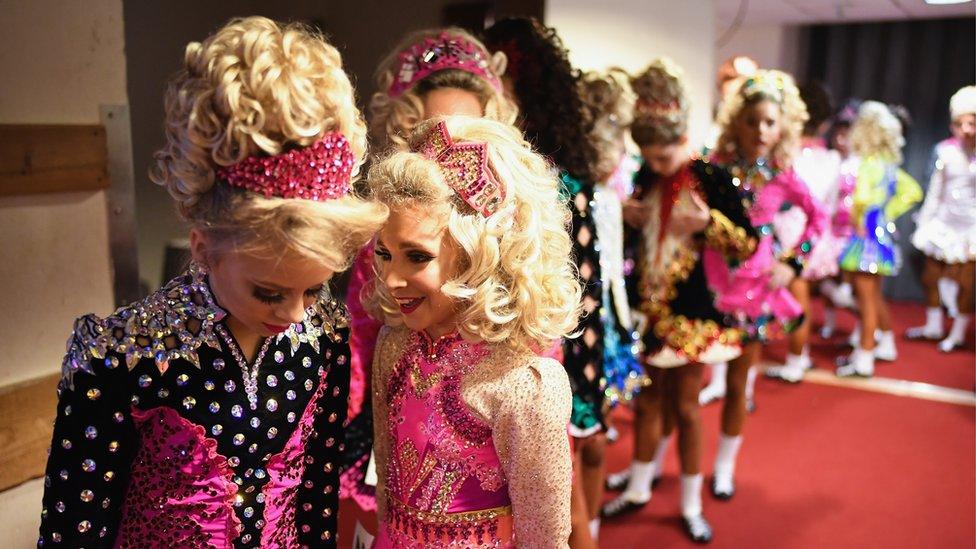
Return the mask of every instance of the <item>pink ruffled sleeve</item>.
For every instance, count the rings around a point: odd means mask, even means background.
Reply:
[[[826,208],[811,194],[807,186],[797,175],[793,168],[782,172],[777,178],[778,182],[783,186],[786,193],[785,199],[800,208],[804,211],[807,217],[807,223],[800,239],[799,249],[793,250],[799,255],[805,255],[810,251],[809,243],[815,241],[829,229],[830,221]],[[804,243],[808,244],[804,250]]]
[[[370,392],[370,379],[371,367],[379,331],[383,323],[370,317],[363,306],[362,299],[363,292],[374,276],[373,267],[374,244],[370,243],[360,251],[354,262],[347,291],[346,302],[350,320],[350,388],[348,404],[348,418],[352,419],[361,412],[363,404],[368,400]]]

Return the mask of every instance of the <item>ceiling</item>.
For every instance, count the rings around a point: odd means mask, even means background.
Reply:
[[[917,19],[952,17],[976,16],[976,3],[971,0],[965,4],[945,5],[930,5],[921,0],[715,0],[717,11],[717,23],[731,25],[736,19],[741,6],[745,11],[741,25],[776,24],[807,24],[831,22],[850,22]]]

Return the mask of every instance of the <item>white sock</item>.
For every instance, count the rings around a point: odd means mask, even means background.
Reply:
[[[642,499],[650,497],[650,487],[654,474],[654,462],[645,462],[634,460],[631,464],[630,469],[631,473],[625,493],[632,496]]]
[[[948,339],[960,345],[964,344],[966,337],[966,332],[971,315],[965,314],[959,314],[955,319],[949,333]]]
[[[711,367],[712,376],[708,386],[721,387],[724,393],[726,385],[726,379],[728,367],[727,362],[723,362],[719,363],[713,364],[709,367]]]
[[[878,340],[878,346],[884,346],[894,348],[895,344],[895,337],[893,331],[889,330],[887,331],[881,331]]]
[[[663,471],[663,461],[668,447],[672,439],[673,435],[669,435],[661,438],[655,450],[655,453],[653,458],[654,472],[655,476],[661,476]]]
[[[589,528],[592,539],[595,541],[598,539],[600,526],[600,517],[589,520]]]
[[[941,332],[943,329],[943,323],[944,321],[942,307],[931,307],[926,309],[926,322],[923,329],[927,331],[936,331]]]
[[[736,463],[738,453],[742,443],[742,436],[729,436],[722,433],[720,436],[715,462],[715,476],[731,479],[734,474]]]
[[[745,389],[745,396],[747,400],[752,400],[754,396],[755,383],[757,376],[757,369],[751,366],[747,374],[747,381]]]
[[[703,480],[703,476],[701,473],[692,475],[681,475],[681,507],[682,515],[686,517],[694,517],[702,514],[702,506],[701,493]]]
[[[955,280],[943,277],[939,279],[938,284],[940,299],[944,306],[945,306],[950,317],[954,318],[959,315],[958,304],[959,285]]]

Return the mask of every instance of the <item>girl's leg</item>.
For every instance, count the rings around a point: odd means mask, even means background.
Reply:
[[[581,480],[578,474],[574,478],[571,496],[571,531],[569,541],[569,547],[572,549],[596,549],[597,547],[590,533],[589,524],[589,520],[587,515],[585,497],[583,493]],[[574,471],[580,472],[580,451],[578,448],[574,457]]]
[[[702,381],[703,367],[699,364],[690,364],[677,369],[672,373],[674,392],[674,412],[677,421],[682,474],[681,479],[681,509],[687,535],[697,542],[708,542],[712,536],[711,527],[703,517],[701,495],[703,478],[700,469],[703,433],[698,394]]]
[[[895,361],[897,358],[897,352],[894,334],[892,330],[890,311],[882,291],[883,281],[882,277],[877,277],[876,291],[877,321],[880,334],[875,352],[876,359],[888,361]]]
[[[726,393],[726,383],[728,364],[724,363],[710,364],[711,373],[711,377],[708,385],[702,389],[699,395],[699,400],[700,404],[704,405],[724,397]]]
[[[580,481],[585,499],[587,514],[592,538],[596,541],[599,528],[599,512],[604,493],[605,461],[605,454],[607,443],[604,433],[598,433],[583,440],[580,451]]]
[[[854,349],[843,365],[837,369],[837,376],[846,377],[857,375],[864,376],[873,375],[874,367],[874,353],[876,345],[875,334],[878,322],[877,300],[878,296],[876,287],[880,280],[879,276],[866,273],[854,273],[852,280],[858,302],[861,326],[859,343]]]
[[[804,322],[797,327],[789,336],[789,348],[785,364],[780,366],[774,366],[766,369],[766,376],[789,382],[796,383],[802,380],[804,372],[812,366],[807,345],[810,331],[810,284],[806,279],[796,278],[790,285],[790,291],[802,308],[805,315]]]
[[[634,399],[635,409],[634,457],[631,464],[626,488],[619,496],[602,506],[601,513],[602,518],[611,518],[640,508],[651,499],[651,484],[654,476],[653,461],[654,452],[661,437],[661,413],[664,370],[658,368],[650,367],[648,372],[652,382],[650,386],[644,388]]]
[[[716,456],[712,489],[713,495],[720,499],[730,499],[734,494],[734,472],[738,452],[742,442],[741,434],[747,411],[746,385],[749,372],[761,352],[761,345],[756,340],[743,345],[742,355],[729,363],[728,387],[721,420],[721,429],[718,450]]]
[[[976,299],[974,295],[974,284],[976,284],[976,262],[967,262],[956,267],[954,274],[959,287],[958,304],[959,311],[954,321],[948,337],[939,344],[940,351],[948,352],[964,344],[967,333],[967,329],[971,320]]]
[[[939,290],[939,280],[943,275],[946,266],[941,262],[931,257],[926,257],[922,275],[922,282],[924,287],[927,307],[925,325],[909,328],[906,332],[907,339],[941,339],[944,335],[944,321]]]

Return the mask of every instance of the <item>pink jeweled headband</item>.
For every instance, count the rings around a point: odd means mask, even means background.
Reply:
[[[318,201],[340,198],[349,192],[351,176],[355,163],[355,157],[346,138],[341,133],[333,131],[307,147],[293,150],[273,156],[251,156],[233,165],[219,168],[216,177],[232,186],[262,194],[267,197],[294,198]]]
[[[438,71],[453,69],[459,70],[473,74],[484,79],[498,92],[502,92],[501,82],[491,70],[487,52],[479,46],[463,37],[442,31],[437,37],[425,39],[413,45],[398,55],[398,65],[395,71],[395,78],[388,92],[389,97],[396,98],[414,86],[417,82]]]
[[[449,186],[472,208],[486,218],[498,211],[506,196],[506,188],[496,177],[489,163],[488,152],[488,144],[484,142],[467,142],[455,144],[446,125],[442,120],[434,126],[413,150],[434,161],[438,164]]]

